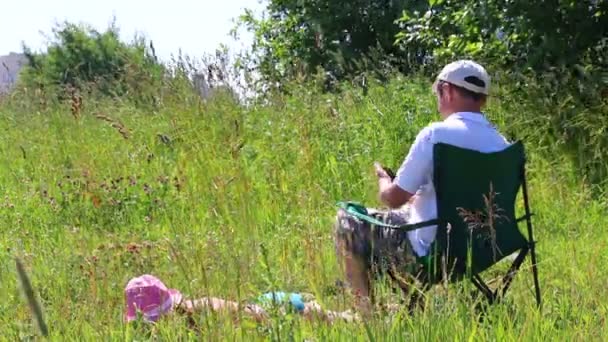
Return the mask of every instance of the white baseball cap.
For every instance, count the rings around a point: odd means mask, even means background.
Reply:
[[[476,62],[469,60],[459,60],[446,65],[439,74],[433,86],[433,90],[437,92],[437,86],[439,81],[444,81],[477,93],[489,95],[490,77],[484,68]]]

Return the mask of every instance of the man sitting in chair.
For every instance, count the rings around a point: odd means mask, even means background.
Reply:
[[[436,195],[432,181],[433,161],[433,144],[444,143],[486,153],[499,151],[508,147],[509,143],[484,116],[482,110],[489,92],[490,78],[485,69],[474,61],[462,60],[447,64],[438,76],[432,88],[437,97],[438,110],[444,121],[433,123],[421,130],[417,136],[397,173],[393,179],[380,164],[375,163],[375,171],[378,177],[379,199],[391,209],[387,211],[368,209],[368,214],[383,218],[384,222],[395,225],[413,224],[437,218]],[[392,278],[396,272],[402,280],[416,275],[419,270],[416,260],[427,255],[436,235],[436,226],[423,227],[406,233],[395,229],[375,226],[373,232],[369,223],[359,220],[339,208],[336,224],[336,243],[338,259],[344,268],[347,280],[354,293],[362,300],[358,307],[365,313],[370,311],[369,301],[372,275],[378,271],[387,271]]]

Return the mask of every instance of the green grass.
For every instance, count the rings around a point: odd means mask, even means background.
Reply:
[[[271,324],[260,326],[246,320],[238,324],[212,314],[198,317],[201,333],[187,329],[183,318],[169,317],[155,326],[123,324],[123,289],[130,278],[150,272],[191,298],[210,295],[245,301],[269,289],[312,292],[327,309],[349,309],[353,301],[335,289],[335,280],[342,279],[334,254],[332,228],[336,200],[352,199],[378,206],[372,163],[376,160],[397,168],[419,128],[437,119],[434,100],[427,85],[414,82],[394,82],[385,87],[372,87],[366,97],[353,89],[339,96],[320,95],[307,87],[296,87],[294,96],[275,98],[270,105],[243,108],[222,97],[206,104],[188,100],[165,103],[157,113],[142,111],[122,102],[86,102],[82,118],[74,119],[67,105],[55,105],[41,111],[36,105],[16,101],[0,104],[0,221],[2,232],[0,236],[0,335],[3,340],[30,339],[38,333],[18,284],[13,256],[21,256],[43,305],[52,340],[178,340],[188,338],[210,340],[508,340],[606,340],[608,264],[606,204],[577,180],[567,158],[528,144],[531,200],[538,243],[540,280],[544,306],[540,313],[535,307],[529,261],[515,280],[507,301],[490,309],[483,321],[478,319],[466,284],[432,290],[426,310],[410,318],[405,311],[396,315],[380,314],[364,324],[335,324],[311,323],[295,317],[274,317]],[[508,129],[507,114],[500,103],[493,103],[487,112],[501,129]],[[127,140],[111,124],[96,117],[99,113],[119,121],[131,131]]]

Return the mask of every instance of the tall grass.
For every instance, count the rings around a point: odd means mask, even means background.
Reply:
[[[538,244],[540,278],[544,304],[540,312],[535,307],[529,261],[524,264],[505,302],[490,309],[482,321],[468,292],[473,289],[468,284],[434,289],[428,297],[427,310],[410,317],[405,309],[397,314],[380,312],[366,323],[325,325],[290,316],[274,316],[271,324],[261,326],[247,320],[235,324],[226,317],[209,314],[196,317],[201,331],[189,330],[183,317],[169,317],[154,326],[122,323],[124,285],[131,277],[150,272],[189,297],[211,295],[246,301],[269,289],[312,292],[325,307],[336,310],[351,308],[352,300],[335,285],[342,277],[335,259],[332,231],[336,200],[353,199],[377,206],[372,163],[377,160],[393,167],[399,166],[419,128],[437,119],[434,100],[425,82],[398,79],[385,86],[371,86],[367,95],[356,89],[347,89],[339,95],[320,94],[311,86],[293,85],[292,96],[276,96],[266,105],[239,106],[230,98],[219,95],[210,101],[169,101],[153,114],[121,101],[95,101],[85,98],[80,115],[72,115],[69,103],[38,104],[11,99],[0,106],[0,186],[4,193],[0,201],[0,294],[0,334],[3,340],[30,339],[36,334],[35,324],[19,288],[13,256],[20,255],[42,304],[52,340],[204,339],[209,340],[538,340],[605,340],[608,272],[605,205],[578,180],[570,160],[555,153],[550,159],[533,144],[528,144],[531,201]],[[488,110],[489,117],[503,130],[509,131],[505,105],[494,101]],[[383,282],[377,286],[383,301],[398,301]]]

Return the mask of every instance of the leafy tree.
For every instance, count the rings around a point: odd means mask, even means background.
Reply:
[[[378,57],[371,62],[377,64],[390,60],[389,64],[398,64],[405,69],[403,58],[409,55],[395,45],[395,35],[400,31],[395,22],[406,8],[413,9],[425,6],[426,1],[420,0],[403,1],[393,0],[347,0],[269,0],[266,10],[268,17],[258,19],[248,10],[240,19],[240,23],[255,34],[252,52],[254,62],[266,81],[275,82],[300,75],[307,76],[315,73],[319,67],[328,72],[334,78],[341,79],[365,68],[364,60],[373,55]]]
[[[429,0],[427,8],[423,11],[407,9],[398,21],[402,31],[397,34],[397,40],[405,50],[411,44],[422,45],[432,55],[435,62],[440,64],[455,58],[469,57],[485,61],[489,64],[523,70],[529,69],[539,72],[560,65],[572,65],[587,57],[591,58],[591,63],[606,66],[606,37],[608,37],[608,0],[586,0],[582,1],[556,0],[529,1],[525,0]]]
[[[27,65],[23,71],[21,81],[27,86],[56,88],[60,90],[67,88],[81,90],[95,89],[105,95],[121,96],[128,93],[137,96],[142,96],[161,81],[163,69],[154,54],[154,49],[152,44],[147,45],[143,39],[138,39],[129,44],[122,42],[119,38],[119,31],[113,24],[104,32],[99,32],[89,27],[66,22],[54,28],[52,32],[52,39],[46,52],[34,53],[25,45],[24,52],[27,59]]]
[[[517,0],[433,0],[424,11],[406,10],[398,22],[402,30],[397,36],[398,43],[406,50],[412,43],[427,51],[429,69],[436,72],[438,66],[456,58],[473,58],[481,61],[491,69],[498,80],[505,80],[511,98],[516,97],[536,115],[521,116],[515,112],[522,110],[522,106],[514,103],[513,116],[509,121],[519,137],[534,140],[545,146],[559,145],[577,164],[582,176],[594,185],[608,180],[608,170],[605,166],[608,159],[608,141],[603,133],[608,129],[605,118],[608,114],[608,12],[608,0],[541,0],[537,1]]]

